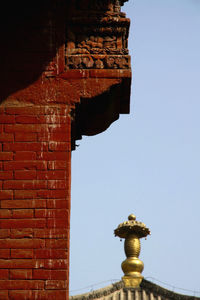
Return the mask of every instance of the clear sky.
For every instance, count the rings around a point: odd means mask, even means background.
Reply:
[[[133,212],[138,220],[143,222],[151,229],[152,235],[142,242],[141,258],[145,264],[143,276],[148,279],[152,277],[176,287],[199,292],[195,294],[200,297],[200,142],[199,134],[200,124],[200,0],[129,0],[122,9],[131,20],[129,47],[132,58],[132,70],[133,74],[130,115],[123,115],[105,132],[93,137],[83,137],[79,147],[72,153],[72,199],[70,287],[71,294],[79,294],[92,289],[81,289],[94,284],[93,289],[108,285],[113,280],[119,280],[123,275],[120,264],[125,258],[123,243],[113,235],[113,230]],[[178,292],[195,295],[192,292],[173,289]],[[95,283],[107,281],[100,286]],[[172,288],[160,283],[160,285],[173,290]]]

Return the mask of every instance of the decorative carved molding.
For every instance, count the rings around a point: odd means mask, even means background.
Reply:
[[[66,57],[66,68],[69,69],[129,69],[130,67],[130,56],[128,55],[71,55]]]
[[[130,69],[130,58],[128,54],[127,44],[130,22],[130,20],[126,18],[125,14],[120,11],[124,1],[114,0],[81,0],[77,1],[73,0],[71,5],[73,9],[71,10],[72,14],[68,18],[67,22],[65,64],[66,62],[66,70],[73,69]]]

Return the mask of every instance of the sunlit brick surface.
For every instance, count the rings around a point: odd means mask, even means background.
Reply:
[[[64,105],[50,106],[2,106],[0,110],[0,183],[1,188],[0,197],[0,286],[0,299],[66,299],[68,284],[68,266],[70,199],[70,169],[71,151],[70,138],[71,130],[70,125],[71,121],[69,116],[68,107]]]

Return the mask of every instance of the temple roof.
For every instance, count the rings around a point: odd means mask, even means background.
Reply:
[[[179,294],[161,287],[147,280],[143,279],[140,288],[136,289],[132,288],[125,288],[122,281],[112,284],[104,288],[99,289],[88,293],[72,296],[71,295],[70,300],[90,300],[94,299],[103,300],[195,300],[200,299],[199,297],[185,295]]]

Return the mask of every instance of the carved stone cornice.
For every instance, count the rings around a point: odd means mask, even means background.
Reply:
[[[119,118],[119,114],[124,113],[129,113],[131,74],[131,66],[128,48],[128,38],[130,22],[125,13],[121,12],[121,7],[126,0],[70,0],[68,6],[68,13],[65,20],[66,27],[65,36],[65,49],[64,68],[63,73],[59,75],[64,79],[71,78],[70,83],[75,85],[75,91],[80,90],[80,101],[75,105],[74,118],[72,124],[72,139],[75,149],[75,141],[82,138],[82,135],[92,135],[100,133],[110,126],[110,124]],[[82,88],[77,88],[77,82],[82,83]],[[78,79],[77,71],[81,75],[81,79]]]
[[[124,1],[114,0],[95,0],[77,1],[73,0],[71,4],[72,5],[71,14],[68,18],[67,23],[65,62],[65,70],[74,69],[130,69],[130,58],[128,54],[127,44],[130,22],[130,21],[121,10],[121,5],[123,5]]]

